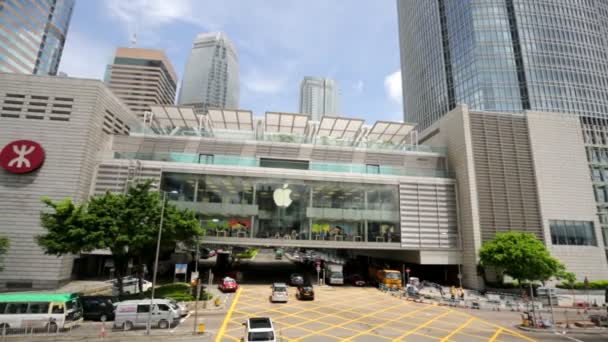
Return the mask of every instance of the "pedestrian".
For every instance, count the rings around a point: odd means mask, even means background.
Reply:
[[[455,286],[451,286],[450,291],[452,301],[455,300],[456,289]]]
[[[459,288],[460,297],[461,301],[462,299],[463,301],[465,296],[464,291],[462,287]]]

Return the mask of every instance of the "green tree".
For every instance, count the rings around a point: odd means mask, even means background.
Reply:
[[[556,259],[551,256],[542,242],[537,239],[535,235],[528,233],[511,231],[513,232],[499,233],[496,235],[495,239],[484,243],[479,252],[480,262],[483,267],[492,267],[502,275],[507,275],[521,282],[525,280],[532,281],[541,281],[543,283],[553,277],[565,276],[565,267]]]
[[[0,271],[3,271],[4,267],[3,263],[2,262],[3,256],[7,253],[9,246],[10,248],[10,243],[9,239],[3,236],[0,236]]]
[[[107,193],[90,199],[85,203],[78,205],[67,199],[55,203],[46,197],[43,201],[51,210],[41,212],[41,224],[47,229],[47,233],[37,237],[38,244],[50,255],[76,254],[97,249],[109,249],[113,255],[115,274],[120,292],[122,296],[122,278],[126,275],[129,260],[135,259],[139,265],[137,274],[141,277],[144,263],[152,261],[154,257],[161,212],[162,200],[159,193],[151,190],[151,182],[147,181],[133,186],[124,194]],[[202,234],[202,229],[193,211],[181,210],[166,202],[161,246],[165,250],[173,250],[177,242],[194,239]]]

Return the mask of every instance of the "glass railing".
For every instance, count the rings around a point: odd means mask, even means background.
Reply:
[[[210,155],[186,153],[164,152],[149,153],[135,152],[115,152],[114,158],[120,159],[146,160],[185,163],[246,167],[260,167],[259,160],[255,158],[235,156],[219,155]],[[401,168],[382,165],[378,166],[361,164],[340,163],[310,162],[308,170],[317,171],[348,173],[406,176],[438,177],[443,178],[450,177],[450,174],[444,170]]]

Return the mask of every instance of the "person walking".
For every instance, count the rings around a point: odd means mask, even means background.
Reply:
[[[451,286],[450,291],[451,296],[451,300],[453,301],[455,300],[456,290],[455,286]]]

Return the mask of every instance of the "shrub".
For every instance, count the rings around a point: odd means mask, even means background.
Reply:
[[[237,254],[237,258],[244,259],[250,259],[257,255],[258,251],[258,249],[249,249],[244,252]]]
[[[588,290],[589,289],[604,289],[608,288],[608,280],[600,280],[596,281],[593,281],[589,282]],[[585,289],[585,287],[584,282],[575,282],[573,288],[576,289]],[[556,286],[559,288],[570,289],[571,287],[569,283],[565,282]]]

